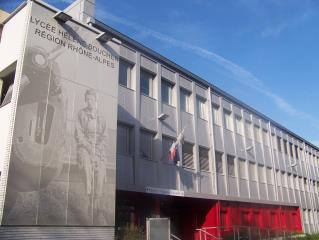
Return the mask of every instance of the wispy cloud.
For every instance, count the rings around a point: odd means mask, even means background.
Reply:
[[[226,70],[230,77],[236,81],[262,94],[272,100],[276,106],[290,116],[297,117],[302,120],[307,121],[311,124],[316,128],[319,129],[319,120],[314,117],[313,116],[298,109],[293,106],[283,98],[275,93],[270,89],[257,77],[252,73],[239,65],[209,50],[196,45],[191,44],[187,42],[179,40],[167,35],[121,17],[116,16],[108,12],[101,10],[97,10],[97,15],[101,18],[108,21],[112,21],[118,24],[121,24],[134,30],[141,34],[154,38],[172,46],[177,47],[190,52],[196,55],[206,59],[216,64],[225,70]]]
[[[300,0],[292,0],[288,1],[282,0],[270,0],[266,1],[252,0],[240,0],[239,3],[243,8],[247,10],[254,15],[254,17],[258,23],[258,25],[261,37],[276,37],[281,35],[281,33],[299,25],[301,23],[309,19],[316,10],[316,1],[310,0],[298,1]]]

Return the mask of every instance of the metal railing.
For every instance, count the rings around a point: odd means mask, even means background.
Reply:
[[[173,240],[182,240],[182,239],[171,233],[170,235],[170,239]]]
[[[222,227],[206,227],[204,228],[196,229],[196,231],[198,231],[200,238],[199,240],[213,240],[224,239],[220,236],[219,232],[220,233],[219,229]],[[217,232],[219,236],[217,236],[207,231],[209,231],[210,230],[216,230],[216,232]]]
[[[255,240],[276,239],[278,238],[283,239],[294,239],[295,233],[281,228],[263,228],[252,226],[235,226],[229,227],[218,226],[214,227],[208,227],[196,229],[199,235],[199,240],[218,240],[223,239],[244,240]]]

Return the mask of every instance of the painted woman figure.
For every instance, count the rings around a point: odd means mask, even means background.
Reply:
[[[97,107],[97,98],[96,93],[92,90],[87,90],[85,93],[85,97],[86,107],[78,111],[75,133],[75,137],[77,144],[77,156],[79,168],[84,171],[84,179],[86,190],[89,200],[88,212],[89,216],[93,216],[93,223],[103,224],[105,218],[103,215],[103,205],[102,200],[106,174],[106,121],[98,114]]]

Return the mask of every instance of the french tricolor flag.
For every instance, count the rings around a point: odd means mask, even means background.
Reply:
[[[177,138],[178,139],[174,142],[172,144],[169,150],[169,160],[174,162],[176,164],[181,160],[182,152],[182,146],[184,138],[184,129],[183,129]]]

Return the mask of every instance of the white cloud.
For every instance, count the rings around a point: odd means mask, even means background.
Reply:
[[[319,129],[319,120],[314,117],[313,116],[298,109],[293,106],[280,96],[273,92],[257,77],[252,73],[239,65],[207,49],[189,43],[184,41],[179,40],[167,35],[151,29],[144,26],[140,24],[133,22],[121,17],[116,16],[108,12],[101,10],[97,10],[97,15],[103,19],[108,21],[112,21],[126,26],[131,28],[141,34],[146,35],[171,45],[193,53],[214,63],[226,70],[231,78],[244,85],[262,94],[272,100],[276,106],[290,116],[297,117],[302,120],[307,121],[313,126]]]

